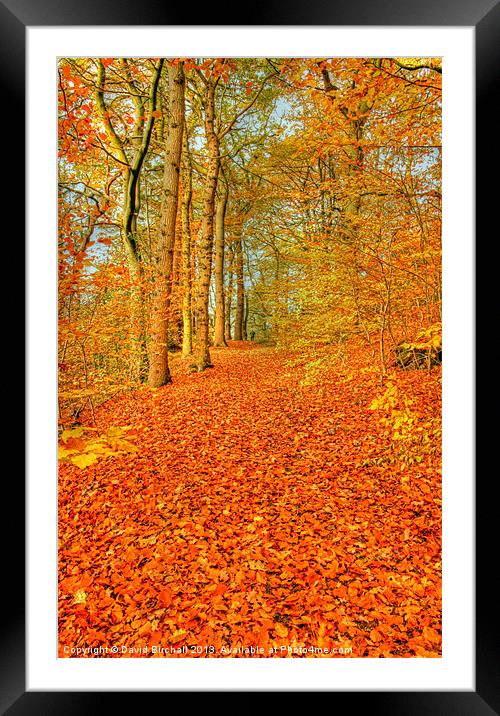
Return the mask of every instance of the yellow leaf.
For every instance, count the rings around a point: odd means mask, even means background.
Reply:
[[[69,437],[77,438],[81,437],[83,435],[84,431],[83,427],[79,427],[69,430],[64,430],[61,436],[61,439],[65,442]]]
[[[75,450],[66,449],[66,448],[60,445],[58,448],[58,459],[62,460],[76,452]]]
[[[84,454],[76,455],[71,458],[72,462],[82,469],[92,464],[97,461],[98,457],[93,453],[86,453]]]
[[[265,565],[262,561],[258,560],[249,560],[248,562],[250,569],[255,570],[264,570],[266,569]]]
[[[128,441],[124,440],[118,440],[117,439],[116,444],[121,450],[131,452],[137,452],[139,448],[132,443]]]
[[[184,639],[186,634],[187,634],[186,630],[182,629],[179,629],[175,631],[174,632],[169,639],[170,643],[176,643]]]
[[[288,635],[288,630],[283,624],[279,623],[274,627],[277,635],[284,638]]]
[[[78,589],[74,596],[74,603],[77,604],[86,603],[87,596],[86,592],[82,589]]]
[[[111,426],[106,432],[106,437],[111,438],[119,438],[123,436],[124,429],[120,427],[115,427]]]

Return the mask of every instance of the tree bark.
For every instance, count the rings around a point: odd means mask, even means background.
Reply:
[[[228,189],[226,183],[222,181],[221,188],[221,194],[217,206],[215,222],[215,234],[216,238],[215,249],[215,316],[214,343],[215,346],[227,346],[225,338],[225,314],[224,291],[224,262],[225,240],[225,218],[228,196]]]
[[[240,230],[237,235],[234,242],[237,295],[236,313],[234,331],[234,339],[239,341],[243,339],[244,307],[245,298],[244,293],[243,255],[242,244],[242,231]]]
[[[231,322],[233,287],[233,263],[234,259],[232,245],[229,243],[229,257],[228,268],[227,289],[225,299],[225,337],[226,343],[232,339]]]
[[[171,381],[168,359],[168,313],[173,264],[173,257],[178,198],[178,191],[184,118],[184,79],[183,62],[168,65],[169,114],[168,121],[168,131],[165,146],[160,228],[156,255],[154,285],[151,307],[149,385],[155,389]]]
[[[244,311],[243,328],[242,332],[243,338],[244,341],[248,340],[248,332],[247,328],[248,324],[249,308],[248,295],[245,295],[244,302]]]
[[[181,273],[183,294],[182,303],[182,357],[191,355],[193,347],[192,293],[191,237],[191,213],[192,191],[192,167],[187,132],[185,127],[183,142],[182,181],[183,189],[181,207],[182,245],[182,258]]]
[[[214,213],[219,167],[219,141],[215,128],[215,81],[210,78],[206,80],[204,101],[206,148],[208,157],[202,203],[203,209],[198,255],[199,262],[196,286],[195,313],[195,332],[194,365],[200,372],[212,365],[209,349],[209,313],[208,309],[213,245]]]

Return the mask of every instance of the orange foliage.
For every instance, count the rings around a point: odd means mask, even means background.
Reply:
[[[181,313],[199,274],[204,175],[208,163],[199,90],[210,80],[217,94],[215,123],[220,133],[220,181],[227,182],[225,288],[230,320],[244,313],[248,337],[280,349],[233,341],[228,349],[211,349],[214,369],[192,375],[178,353],[170,356],[173,384],[155,391],[140,385],[142,360],[152,345],[148,327],[162,201],[161,166],[167,129],[165,84],[149,58],[67,58],[59,62],[59,411],[60,443],[59,500],[59,653],[61,657],[439,657],[441,653],[441,600],[440,371],[424,353],[441,349],[441,69],[436,58],[314,58],[276,59],[176,58],[185,63],[187,107],[184,163],[194,169],[182,177],[180,204],[193,187],[185,217],[178,211],[168,311],[169,350],[181,345]],[[133,159],[146,147],[135,194],[127,194]],[[145,108],[156,75],[159,81],[157,100]],[[394,360],[423,350],[419,364]],[[127,215],[131,196],[136,198],[135,215]]]
[[[405,467],[405,481],[389,450],[391,438],[381,427],[378,413],[369,407],[381,390],[375,372],[364,369],[368,360],[359,350],[351,354],[348,370],[325,371],[317,385],[303,385],[301,370],[271,348],[250,349],[250,343],[232,343],[230,350],[213,350],[215,368],[202,374],[185,374],[181,361],[173,362],[174,384],[157,390],[142,388],[100,406],[96,415],[102,431],[115,423],[145,425],[135,438],[137,452],[109,457],[81,470],[72,464],[61,464],[59,490],[59,656],[142,657],[440,657],[440,458],[438,451],[422,453],[421,461]],[[431,405],[439,405],[439,367],[428,371],[409,371],[401,376],[401,386],[412,393],[414,415],[425,421]]]

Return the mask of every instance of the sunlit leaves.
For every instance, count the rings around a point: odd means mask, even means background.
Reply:
[[[315,385],[300,385],[303,374],[297,356],[279,354],[273,349],[248,350],[248,344],[233,344],[233,348],[214,351],[214,369],[207,374],[186,375],[179,360],[173,362],[174,384],[158,391],[139,390],[100,406],[96,416],[109,443],[129,439],[130,432],[113,427],[118,415],[122,424],[145,424],[134,438],[135,454],[117,454],[81,470],[64,460],[60,467],[60,654],[65,657],[64,646],[118,645],[119,652],[107,656],[308,657],[436,657],[440,655],[440,529],[439,436],[432,436],[421,452],[422,462],[408,463],[405,473],[394,468],[391,434],[380,424],[380,410],[369,410],[372,399],[383,394],[376,371],[366,369],[370,353],[353,351],[346,366],[326,367]],[[411,410],[424,425],[439,402],[439,369],[399,374],[385,402],[411,394]],[[80,442],[94,437],[81,427],[64,432],[64,443],[85,454]],[[353,649],[349,653],[313,652],[312,648],[331,650],[338,647]],[[170,649],[169,653],[153,653],[152,647]],[[142,655],[127,649],[148,647]],[[171,651],[184,645],[188,652]]]
[[[67,58],[59,62],[60,182],[59,213],[59,443],[60,648],[117,645],[116,656],[263,656],[319,656],[307,650],[346,647],[352,657],[436,657],[440,655],[440,367],[404,371],[394,361],[395,346],[421,352],[440,349],[440,67],[436,58],[293,58],[269,59],[181,58],[186,73],[187,125],[193,153],[191,274],[199,270],[198,236],[202,213],[201,190],[206,169],[202,97],[208,82],[216,88],[216,129],[229,129],[221,143],[221,176],[229,183],[227,269],[236,233],[243,238],[247,323],[260,339],[278,340],[278,347],[255,349],[246,341],[214,352],[214,369],[190,375],[179,355],[172,355],[173,385],[153,391],[138,386],[133,367],[138,343],[149,337],[141,323],[150,307],[155,244],[160,231],[162,162],[167,99],[161,82],[157,103],[144,107],[155,62],[148,58]],[[155,120],[136,197],[135,236],[139,267],[131,271],[123,241],[120,209],[144,123]],[[173,286],[168,315],[175,341],[184,289],[179,280],[179,250],[174,245]],[[96,78],[104,81],[105,112],[96,111]],[[131,315],[132,296],[144,297],[143,312]],[[270,80],[258,95],[267,72]]]
[[[60,460],[73,463],[82,469],[94,464],[100,458],[126,453],[135,453],[139,448],[129,439],[127,434],[131,427],[110,427],[102,434],[97,434],[96,428],[85,428],[81,426],[70,430],[64,430],[61,435],[58,454]]]

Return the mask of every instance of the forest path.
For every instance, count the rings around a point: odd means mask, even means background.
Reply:
[[[378,427],[369,405],[374,396],[367,383],[342,374],[330,375],[316,385],[300,385],[300,374],[286,356],[273,349],[233,343],[229,349],[212,350],[214,368],[199,374],[183,374],[178,361],[173,384],[155,391],[142,389],[102,405],[97,414],[102,425],[141,425],[136,437],[137,454],[109,458],[81,471],[72,465],[61,468],[59,516],[61,597],[60,652],[64,657],[64,645],[89,644],[145,645],[152,656],[153,646],[187,646],[187,656],[228,656],[226,649],[262,646],[267,650],[274,645],[328,648],[352,648],[351,656],[438,656],[439,642],[439,480],[434,471],[422,471],[411,490],[402,490],[400,474],[391,466],[365,466],[367,456],[380,454]],[[213,647],[214,652],[192,653],[193,645]]]

